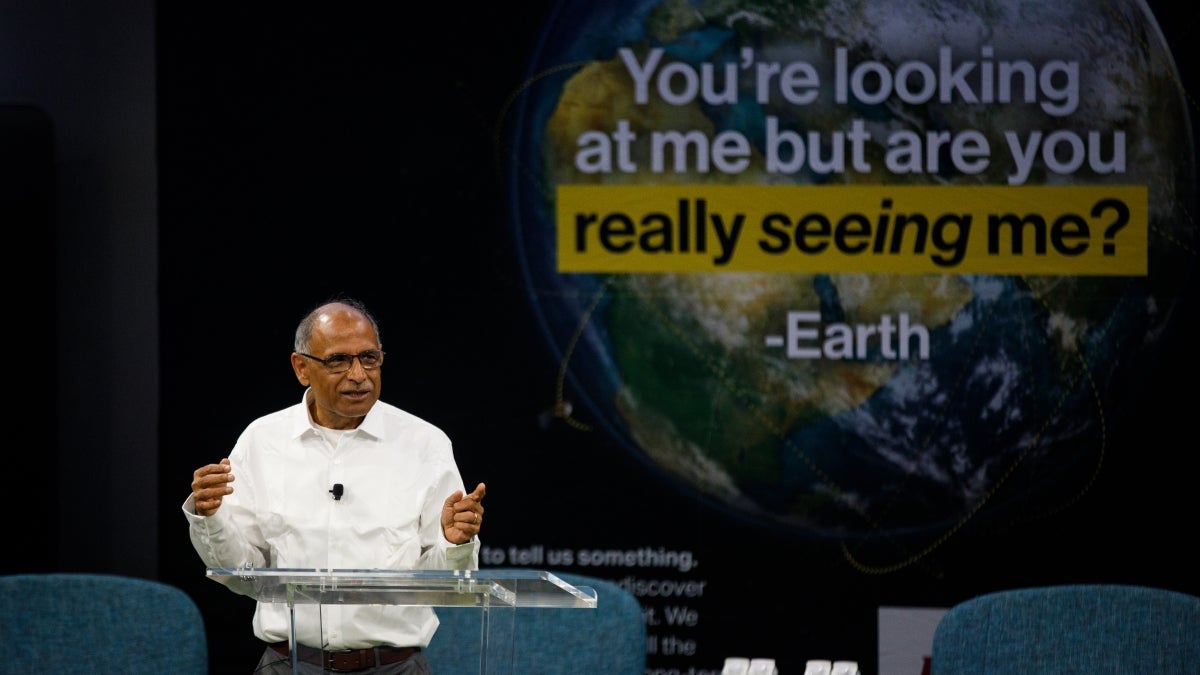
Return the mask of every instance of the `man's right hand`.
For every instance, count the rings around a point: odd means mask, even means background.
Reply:
[[[197,515],[207,517],[215,514],[221,505],[223,497],[233,492],[233,488],[229,485],[234,479],[228,458],[223,458],[220,463],[207,465],[196,470],[193,475],[193,480],[191,484],[193,501]]]

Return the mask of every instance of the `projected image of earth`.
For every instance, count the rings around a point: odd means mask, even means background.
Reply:
[[[813,537],[852,538],[944,532],[964,522],[1030,517],[1058,508],[1080,495],[1103,465],[1112,426],[1153,375],[1171,366],[1154,360],[1156,345],[1196,311],[1191,294],[1196,264],[1195,168],[1185,95],[1159,29],[1143,3],[1126,1],[874,2],[705,2],[628,0],[610,3],[566,2],[550,18],[530,73],[532,78],[512,109],[512,216],[528,287],[553,357],[563,363],[571,421],[639,458],[672,484],[732,514]],[[980,130],[996,148],[1005,146],[1004,131],[1076,129],[1087,153],[1086,131],[1098,131],[1101,158],[1110,158],[1114,132],[1124,134],[1124,169],[1103,171],[1085,163],[1066,175],[1055,171],[1055,158],[1035,157],[1024,185],[1101,184],[1148,186],[1148,275],[1129,276],[830,273],[560,273],[556,266],[555,194],[565,184],[845,184],[1007,185],[1015,166],[997,160],[982,173],[957,172],[944,161],[937,170],[896,175],[885,170],[884,147],[865,147],[872,173],[823,173],[809,166],[790,172],[654,171],[637,145],[628,160],[638,171],[585,172],[577,165],[578,139],[589,129],[612,135],[621,119],[639,136],[655,129],[700,129],[710,138],[731,128],[762,144],[768,117],[798,133],[848,131],[856,119],[874,130]],[[938,64],[940,48],[949,46],[956,61],[978,64],[967,80],[981,93],[980,61],[1080,62],[1078,98],[1070,115],[1054,115],[1038,104],[926,100],[907,102],[900,96],[837,105],[830,96],[804,104],[745,94],[728,104],[636,102],[634,83],[617,50],[631,48],[642,58],[661,47],[662,61],[725,74],[724,64],[805,62],[832,73],[839,52],[854,62]],[[798,317],[818,355],[799,358],[777,344]]]

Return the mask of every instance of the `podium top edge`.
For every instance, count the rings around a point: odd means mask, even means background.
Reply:
[[[209,567],[206,574],[211,579],[227,583],[235,581],[260,602],[323,604],[328,597],[336,597],[338,602],[354,604],[372,604],[385,597],[387,604],[406,604],[458,606],[464,604],[463,596],[477,596],[476,604],[520,606],[595,608],[598,600],[595,589],[585,586],[575,587],[546,570],[526,569],[436,570],[266,568],[239,567],[235,568]]]
[[[417,569],[404,570],[382,569],[302,568],[265,568],[243,567],[232,568],[208,567],[205,576],[214,577],[234,576],[241,577],[338,578],[373,579],[402,579],[406,578],[423,579],[527,580],[551,580],[562,581],[552,573],[544,570],[528,569],[515,569],[439,570]]]

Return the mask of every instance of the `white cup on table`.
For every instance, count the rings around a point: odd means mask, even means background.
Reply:
[[[747,675],[777,675],[778,673],[774,659],[764,658],[755,658],[750,661]]]
[[[832,666],[832,662],[828,660],[813,659],[806,661],[806,665],[804,675],[831,675]]]

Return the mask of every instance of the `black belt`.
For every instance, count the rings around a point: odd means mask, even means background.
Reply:
[[[419,651],[420,647],[380,647],[350,650],[334,650],[324,651],[299,644],[297,651],[297,659],[302,662],[318,665],[324,669],[336,672],[349,672],[371,668],[376,666],[403,662]],[[291,655],[286,642],[269,644],[271,649],[290,659]]]

